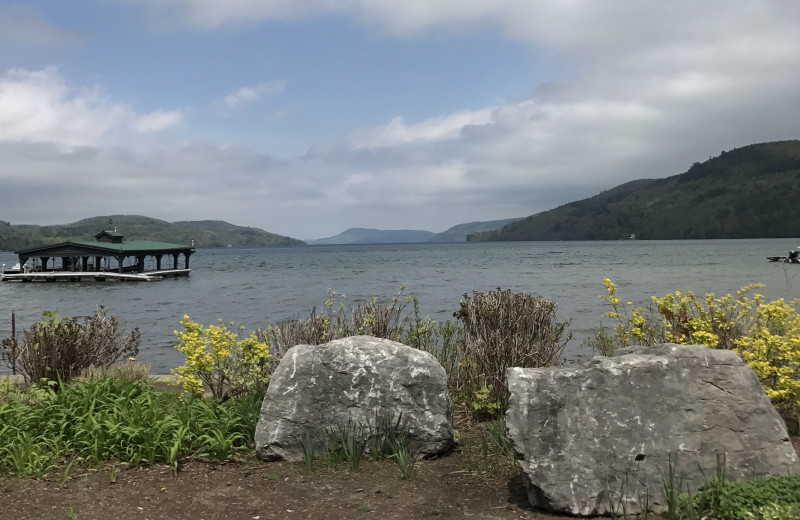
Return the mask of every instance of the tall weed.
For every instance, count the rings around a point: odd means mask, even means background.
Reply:
[[[366,335],[398,341],[402,338],[405,324],[408,319],[406,308],[413,301],[413,297],[403,294],[406,288],[403,284],[398,293],[388,301],[382,301],[375,297],[348,310],[345,305],[346,294],[337,295],[330,286],[321,311],[313,308],[308,317],[285,320],[260,330],[256,334],[263,341],[268,341],[273,348],[274,354],[280,357],[289,349],[297,344],[317,345],[341,338],[358,335]]]

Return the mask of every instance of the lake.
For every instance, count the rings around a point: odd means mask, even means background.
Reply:
[[[18,331],[37,322],[43,311],[50,310],[65,316],[91,315],[101,304],[130,327],[139,327],[143,335],[139,360],[151,364],[154,373],[166,373],[184,360],[174,349],[174,331],[185,313],[198,323],[214,323],[224,317],[253,330],[287,318],[307,316],[313,306],[321,307],[330,285],[336,293],[345,293],[350,304],[376,296],[388,300],[405,283],[406,293],[418,297],[421,313],[438,321],[451,319],[463,294],[500,288],[536,294],[557,300],[559,319],[570,320],[575,337],[564,352],[568,359],[577,360],[591,356],[581,342],[599,327],[609,306],[597,296],[604,292],[601,278],[606,275],[617,284],[619,298],[639,304],[648,303],[650,296],[681,290],[722,295],[754,282],[766,285],[758,291],[770,299],[800,297],[800,265],[767,262],[766,256],[783,255],[800,244],[800,239],[755,239],[751,240],[673,241],[539,242],[428,244],[198,249],[191,259],[192,276],[152,282],[0,283],[0,338],[11,335],[11,313],[15,312]],[[11,253],[0,253],[0,262],[9,267],[18,259]]]

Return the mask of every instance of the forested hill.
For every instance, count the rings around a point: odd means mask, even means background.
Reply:
[[[236,226],[223,221],[188,221],[172,223],[144,216],[130,215],[114,215],[93,217],[69,224],[44,226],[24,225],[14,225],[0,220],[0,251],[12,251],[45,244],[56,243],[72,240],[92,240],[99,231],[116,229],[128,240],[149,240],[190,245],[193,240],[195,247],[256,246],[286,245],[302,243],[296,239],[278,235],[256,228]]]
[[[756,144],[732,150],[702,163],[696,163],[685,173],[663,179],[631,181],[587,199],[571,203],[526,218],[493,231],[469,234],[469,241],[551,240],[611,240],[628,238],[633,234],[640,239],[800,238],[800,140]]]

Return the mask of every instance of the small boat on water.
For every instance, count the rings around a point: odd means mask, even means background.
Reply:
[[[3,264],[2,270],[2,274],[18,274],[22,272],[22,269],[19,263],[15,263],[12,267],[7,269],[5,268],[5,264]]]
[[[782,262],[787,263],[800,264],[800,255],[797,250],[800,250],[800,245],[795,249],[791,250],[787,256],[770,256],[766,258],[772,262]]]

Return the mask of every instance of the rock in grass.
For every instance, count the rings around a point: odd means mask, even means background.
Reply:
[[[314,442],[317,453],[324,452],[328,428],[375,424],[377,417],[392,417],[407,422],[411,452],[427,457],[448,452],[454,444],[451,407],[445,370],[432,355],[393,341],[367,336],[354,336],[315,346],[299,345],[288,350],[273,374],[263,403],[255,436],[257,456],[265,460],[303,460],[303,443]]]
[[[647,505],[649,510],[662,513],[668,507],[663,485],[670,481],[682,491],[693,491],[715,475],[723,456],[727,479],[744,480],[758,476],[800,473],[800,465],[783,422],[768,399],[755,373],[732,351],[709,349],[703,346],[666,344],[625,349],[612,358],[596,357],[581,368],[508,369],[506,382],[511,396],[506,417],[509,436],[517,453],[532,506],[579,515],[638,513]]]

